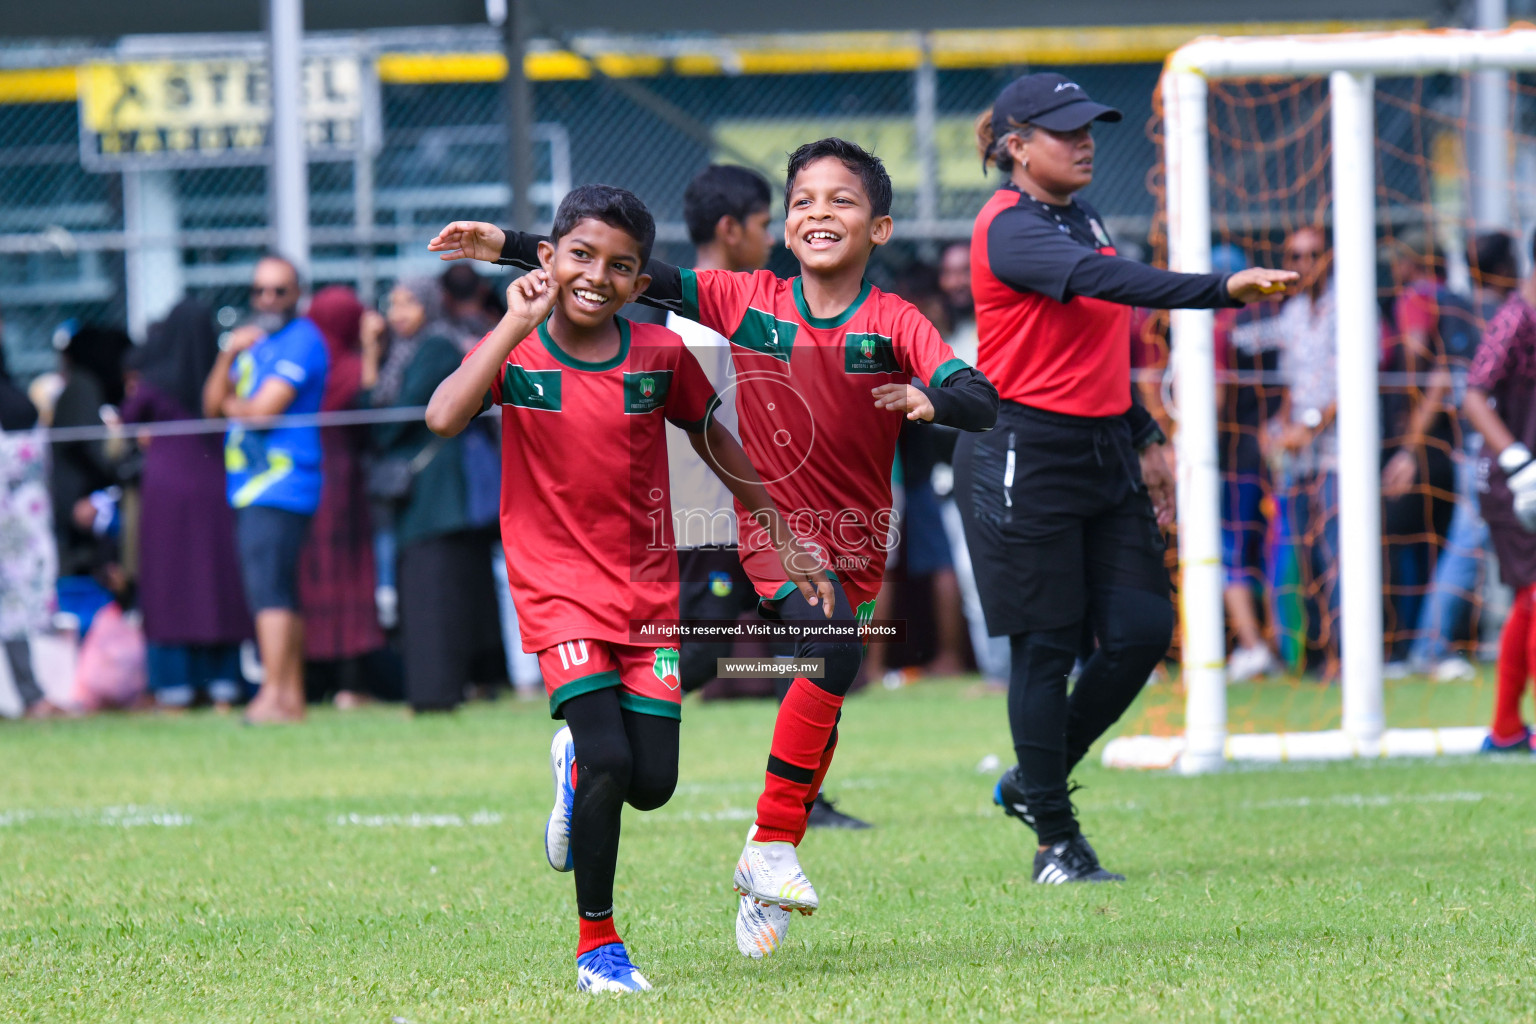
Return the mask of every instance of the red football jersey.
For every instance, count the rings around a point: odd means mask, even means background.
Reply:
[[[618,356],[601,364],[576,360],[559,348],[544,325],[514,348],[492,387],[489,400],[502,408],[502,476],[500,526],[524,650],[535,653],[572,638],[631,644],[630,621],[678,619],[678,571],[673,539],[664,417],[692,433],[704,430],[717,400],[712,387],[678,335],[663,327],[615,318],[622,338]]]
[[[877,408],[870,389],[888,383],[938,385],[965,366],[926,318],[910,303],[865,284],[856,301],[837,318],[817,318],[806,308],[800,278],[784,280],[769,272],[682,271],[683,312],[731,341],[740,441],[779,509],[801,539],[811,543],[828,568],[851,589],[872,596],[878,590],[891,540],[891,472],[903,414]],[[787,584],[776,557],[764,549],[762,530],[737,505],[743,563],[762,597],[778,596]]]

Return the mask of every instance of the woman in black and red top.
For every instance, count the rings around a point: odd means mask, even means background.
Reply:
[[[1009,636],[1012,658],[1008,706],[1018,765],[1000,780],[995,796],[1007,812],[1031,825],[1040,837],[1032,875],[1037,882],[1122,880],[1103,869],[1079,829],[1068,796],[1067,776],[1095,740],[1122,715],[1170,644],[1173,622],[1161,527],[1172,521],[1173,484],[1156,421],[1132,399],[1129,340],[1130,306],[1199,308],[1235,306],[1283,291],[1296,274],[1257,268],[1230,275],[1170,273],[1118,257],[1097,212],[1072,196],[1092,180],[1094,120],[1120,121],[1120,112],[1090,100],[1080,86],[1059,74],[1026,75],[1009,84],[976,126],[983,165],[994,164],[1010,178],[977,216],[971,242],[972,282],[979,339],[978,370],[997,385],[1002,401],[995,430],[963,437],[957,450],[957,495],[990,635]],[[1068,698],[1067,678],[1090,630],[1098,644]]]

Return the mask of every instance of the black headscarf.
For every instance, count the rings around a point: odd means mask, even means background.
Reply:
[[[164,320],[150,326],[146,345],[134,360],[142,379],[178,403],[190,414],[196,415],[201,410],[203,388],[218,355],[218,335],[213,323],[210,308],[198,300],[187,298],[174,307]]]
[[[111,405],[121,405],[124,393],[124,361],[133,344],[127,334],[120,330],[87,325],[77,330],[62,351],[70,370],[85,372],[95,379],[101,390],[102,400]]]

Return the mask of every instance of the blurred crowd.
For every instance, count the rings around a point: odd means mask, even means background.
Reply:
[[[292,265],[272,255],[256,265],[245,319],[186,298],[136,346],[121,330],[66,322],[54,337],[60,365],[23,388],[0,367],[0,630],[17,713],[38,717],[106,708],[230,707],[244,702],[253,721],[296,721],[310,702],[404,701],[417,710],[448,709],[509,684],[518,695],[542,697],[536,658],[521,651],[500,548],[498,425],[487,417],[456,439],[435,438],[418,417],[320,427],[302,414],[420,407],[501,314],[499,294],[467,264],[395,284],[376,312],[347,287],[330,285],[307,297]],[[1233,679],[1311,670],[1331,678],[1338,660],[1338,527],[1334,297],[1328,234],[1307,227],[1284,239],[1283,265],[1302,274],[1303,290],[1282,303],[1220,312],[1217,318],[1225,591]],[[1389,671],[1457,679],[1473,674],[1490,554],[1473,471],[1481,441],[1458,413],[1467,367],[1488,319],[1518,283],[1516,243],[1507,233],[1480,234],[1468,247],[1469,287],[1450,288],[1445,257],[1431,238],[1409,233],[1386,242],[1380,345],[1384,572]],[[907,423],[894,469],[899,546],[875,616],[908,622],[905,642],[871,647],[863,674],[888,686],[975,670],[998,686],[1009,677],[1007,640],[987,637],[952,490],[953,430]],[[894,274],[889,288],[917,305],[968,363],[977,354],[967,244],[955,244]],[[1167,423],[1157,373],[1166,362],[1166,320],[1146,310],[1132,320],[1143,401]],[[226,434],[164,432],[164,425],[210,416],[253,421]],[[105,428],[87,438],[49,439],[43,428]],[[1243,252],[1219,246],[1216,270],[1242,269]],[[751,686],[714,681],[705,696]]]
[[[1226,574],[1225,604],[1232,641],[1228,677],[1239,682],[1284,670],[1337,678],[1339,658],[1339,557],[1336,338],[1331,246],[1326,230],[1307,227],[1283,239],[1282,265],[1301,274],[1302,290],[1285,301],[1217,313],[1223,566]],[[1502,603],[1486,526],[1479,515],[1477,466],[1483,441],[1461,412],[1468,370],[1488,322],[1519,285],[1517,242],[1506,232],[1481,233],[1468,243],[1466,284],[1457,290],[1448,283],[1448,259],[1432,237],[1410,230],[1382,242],[1379,346],[1383,583],[1386,676],[1422,674],[1444,681],[1473,678],[1481,636],[1495,636]],[[1231,272],[1244,267],[1243,251],[1225,245],[1214,253],[1216,269]],[[1148,364],[1164,351],[1149,319],[1137,347]],[[1146,403],[1160,406],[1159,387],[1144,385]]]
[[[252,417],[420,406],[500,314],[497,296],[469,266],[395,284],[379,312],[366,309],[351,288],[329,285],[305,300],[298,275],[288,261],[268,256],[256,266],[246,320],[222,331],[210,307],[184,299],[135,346],[122,331],[66,323],[55,337],[60,366],[23,389],[0,370],[0,631],[19,712],[38,717],[110,707],[179,709],[206,702],[223,709],[249,700],[255,720],[301,718],[306,701],[406,700],[419,709],[447,708],[509,679],[540,695],[536,663],[520,653],[497,532],[498,466],[492,425],[450,441],[434,438],[417,417],[354,426],[258,420],[229,432],[165,432],[165,425],[212,416]],[[42,428],[100,428],[88,439],[45,437]],[[290,382],[275,389],[282,406],[262,408],[267,379]]]

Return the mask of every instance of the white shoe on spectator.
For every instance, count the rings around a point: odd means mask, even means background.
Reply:
[[[1383,678],[1389,680],[1401,680],[1413,674],[1413,668],[1406,660],[1386,662],[1383,666]]]
[[[1267,647],[1261,646],[1239,647],[1228,657],[1227,674],[1229,682],[1242,682],[1268,674],[1275,669],[1275,659]]]
[[[1477,667],[1470,661],[1464,657],[1457,656],[1444,659],[1434,666],[1432,677],[1436,682],[1462,682],[1476,680],[1478,673]]]

